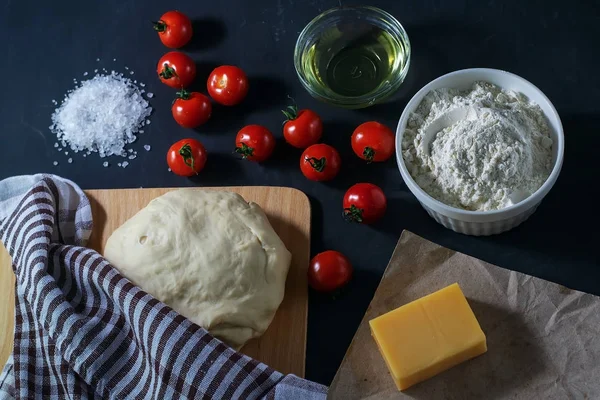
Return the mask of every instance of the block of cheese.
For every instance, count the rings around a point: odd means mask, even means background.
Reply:
[[[430,378],[456,365],[486,352],[487,348],[486,337],[458,284],[455,283],[440,290],[409,303],[369,321],[371,332],[399,390],[404,390],[415,384]]]

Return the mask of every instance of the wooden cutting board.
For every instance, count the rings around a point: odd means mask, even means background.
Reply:
[[[287,277],[285,297],[272,322],[264,335],[247,343],[241,351],[245,354],[265,363],[283,373],[292,373],[304,378],[307,319],[307,278],[306,273],[310,254],[310,204],[308,198],[299,190],[281,187],[223,187],[219,188],[201,188],[205,190],[226,190],[239,193],[248,201],[255,202],[263,208],[275,230],[292,254],[292,263]],[[94,228],[88,246],[102,253],[107,239],[113,231],[138,211],[147,205],[149,201],[175,188],[145,189],[85,190],[90,200],[94,222]],[[14,277],[10,265],[10,258],[0,243],[0,327],[4,327],[0,332],[0,371],[12,349],[14,317]]]

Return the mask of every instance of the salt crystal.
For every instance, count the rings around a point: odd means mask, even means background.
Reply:
[[[87,76],[88,74],[88,72],[84,72],[83,76]]]
[[[126,161],[125,160],[122,164],[123,169],[124,168],[128,166],[130,164]]]
[[[172,172],[171,168],[168,168],[168,171],[171,172]]]
[[[155,95],[151,92],[148,92],[147,95],[148,98],[153,98],[154,96]]]
[[[105,161],[104,163],[103,161],[103,167],[108,167],[109,165],[109,163]]]
[[[66,154],[64,155],[68,155],[69,154],[68,151],[63,152]]]
[[[97,73],[98,71],[98,69],[96,69],[95,68],[94,73]]]
[[[134,154],[130,155],[129,155],[128,159],[132,160],[136,158],[136,155]]]
[[[114,57],[113,61],[117,61],[116,57],[115,59]]]
[[[98,58],[95,60],[98,62],[101,60]]]
[[[56,134],[58,140],[64,149],[68,145],[73,151],[96,152],[102,157],[121,154],[125,146],[135,141],[137,128],[143,125],[153,110],[141,95],[139,88],[133,84],[130,79],[116,75],[96,75],[91,79],[82,82],[81,86],[69,91],[66,95],[63,104],[53,112],[51,131]]]
[[[121,167],[121,163],[116,164],[119,166],[117,167]]]
[[[151,146],[147,144],[143,146],[146,151],[150,151],[151,150]]]
[[[140,86],[143,87],[147,86],[143,83],[141,82],[140,82]]]
[[[59,148],[56,150],[61,151],[62,151],[62,148]]]
[[[146,120],[146,124],[149,125],[151,124],[151,121],[150,120]]]
[[[128,149],[128,152],[131,153],[133,152],[133,149]]]
[[[56,162],[55,160],[53,163],[54,166],[57,166],[58,164],[57,160]]]
[[[130,71],[130,74],[133,75],[134,73],[134,71]]]
[[[144,131],[145,130],[141,129],[137,132],[142,133],[144,133]]]
[[[58,148],[59,144],[58,143],[54,143],[54,147],[57,148]]]
[[[127,70],[129,70],[128,66],[123,67]]]
[[[68,158],[67,162],[70,163],[74,162],[73,161],[73,159],[72,158]]]

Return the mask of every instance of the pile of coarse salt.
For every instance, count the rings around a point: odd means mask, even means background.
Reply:
[[[49,129],[57,135],[57,139],[63,147],[69,146],[75,153],[83,151],[86,156],[96,151],[101,158],[113,155],[125,157],[131,156],[124,147],[135,141],[136,135],[146,123],[152,111],[148,101],[143,98],[144,90],[140,90],[133,81],[113,71],[109,74],[98,74],[92,78],[81,82],[79,86],[69,91],[59,108],[52,115],[52,124]]]

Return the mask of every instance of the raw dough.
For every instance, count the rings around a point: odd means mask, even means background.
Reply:
[[[291,259],[291,254],[273,229],[261,208],[256,204],[247,202],[237,193],[194,189],[182,189],[169,192],[153,200],[112,234],[106,244],[105,257],[125,276],[144,290],[234,348],[240,349],[247,340],[262,335],[269,325],[284,296],[285,283]]]

